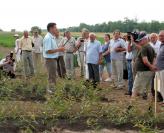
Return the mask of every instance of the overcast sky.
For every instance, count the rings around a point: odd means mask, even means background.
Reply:
[[[155,20],[164,21],[164,0],[1,0],[0,11],[0,28],[4,30],[9,30],[13,28],[20,31],[25,29],[29,30],[31,27],[36,25],[40,27],[45,29],[48,22],[56,22],[59,28],[63,28],[71,26],[76,26],[83,22],[89,24],[93,24],[111,21],[122,20],[126,17],[130,18],[130,19],[134,18],[138,18],[139,21],[148,21]]]

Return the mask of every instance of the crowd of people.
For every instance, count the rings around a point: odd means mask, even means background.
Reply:
[[[114,30],[112,38],[109,33],[104,34],[104,44],[97,40],[96,34],[91,32],[86,28],[82,29],[81,36],[77,38],[74,38],[69,30],[65,31],[62,37],[57,27],[56,23],[49,23],[47,26],[47,33],[43,39],[39,34],[37,29],[33,31],[33,37],[29,37],[28,31],[24,31],[22,39],[21,37],[20,39],[18,34],[13,35],[16,39],[15,44],[16,64],[23,61],[24,74],[27,79],[37,73],[41,72],[40,68],[43,64],[44,60],[48,76],[48,83],[47,92],[52,94],[55,90],[57,74],[58,72],[58,77],[65,79],[72,80],[76,80],[75,66],[76,58],[80,67],[80,75],[84,78],[86,82],[90,82],[95,89],[100,82],[107,82],[111,85],[116,89],[122,89],[126,87],[125,80],[128,80],[128,86],[126,95],[130,95],[133,99],[139,95],[142,95],[144,99],[155,96],[155,86],[157,86],[158,94],[160,98],[162,105],[164,105],[164,30],[160,30],[159,34],[154,33],[148,34],[145,32],[131,32],[122,35],[119,30]],[[14,62],[12,51],[6,58],[1,61],[0,65],[4,70],[10,63],[13,69],[9,71],[5,71],[13,78],[14,70],[13,64]],[[107,75],[103,72],[106,67]]]

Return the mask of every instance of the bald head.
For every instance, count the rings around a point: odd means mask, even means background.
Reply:
[[[28,38],[28,31],[26,29],[23,33],[24,37],[27,38]]]
[[[91,42],[94,42],[96,38],[96,34],[94,33],[90,33],[89,36]]]
[[[163,45],[164,43],[164,30],[161,30],[159,33],[159,39],[162,43]]]

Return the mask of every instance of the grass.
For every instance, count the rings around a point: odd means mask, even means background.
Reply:
[[[89,84],[84,84],[83,80],[77,76],[77,80],[73,81],[58,79],[55,94],[53,95],[46,94],[47,79],[47,75],[44,73],[41,74],[38,74],[28,80],[23,79],[23,77],[18,78],[14,80],[9,79],[0,75],[0,131],[11,132],[22,132],[26,133],[41,132],[51,132],[54,127],[58,127],[71,128],[76,131],[80,130],[83,131],[86,129],[98,130],[102,128],[112,128],[110,127],[117,128],[123,130],[130,129],[140,131],[143,133],[152,133],[159,132],[154,127],[157,123],[161,129],[164,120],[164,113],[159,111],[157,119],[154,116],[154,106],[152,103],[150,109],[150,104],[146,101],[138,100],[131,102],[129,97],[126,97],[123,95],[126,90],[116,90],[111,87],[109,83],[104,83],[100,85],[96,90]],[[11,43],[14,41],[12,33],[0,33],[0,42],[1,41],[0,45],[7,47],[11,47],[15,46]],[[98,33],[99,35],[98,40],[103,41],[102,34]],[[74,36],[78,36],[81,33],[74,33],[73,32]],[[3,56],[0,52],[0,58]],[[1,40],[1,37],[5,38]],[[73,125],[77,125],[74,128]]]
[[[15,46],[14,41],[13,33],[7,32],[0,32],[0,45],[6,47],[14,47]]]
[[[15,33],[7,32],[0,32],[0,45],[4,47],[10,47],[11,48],[15,46],[15,40],[13,36]],[[104,42],[103,39],[103,33],[97,33],[97,36],[99,37],[97,37],[100,42],[103,43]],[[76,37],[80,36],[80,33],[73,32],[75,33],[72,33],[74,37]],[[22,34],[23,33],[19,33],[20,37]],[[43,35],[45,34],[44,32]]]
[[[158,119],[154,118],[154,112],[153,105],[151,109],[148,109],[150,105],[146,102],[141,100],[131,103],[128,97],[122,97],[123,92],[121,90],[117,91],[110,87],[109,86],[101,85],[96,89],[92,88],[91,84],[86,84],[79,78],[75,81],[71,81],[58,79],[55,94],[53,95],[46,94],[45,90],[47,82],[46,74],[39,74],[31,79],[27,80],[16,78],[18,79],[13,80],[7,79],[4,77],[1,78],[0,83],[0,127],[1,131],[5,130],[5,126],[11,133],[14,127],[18,131],[22,131],[29,132],[27,131],[36,132],[50,131],[55,127],[59,126],[63,127],[67,124],[66,128],[71,127],[75,124],[80,126],[82,131],[86,129],[98,130],[102,128],[114,125],[115,128],[128,127],[128,129],[139,130],[143,132],[153,132],[157,131],[154,128],[155,124],[160,123],[158,124],[164,123],[164,113],[158,113]],[[101,100],[106,97],[108,101]],[[74,130],[79,130],[78,128],[74,127]],[[127,130],[124,128],[121,130]]]

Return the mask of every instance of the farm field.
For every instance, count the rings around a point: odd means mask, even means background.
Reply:
[[[141,97],[135,100],[131,100],[129,96],[125,96],[124,94],[127,90],[127,88],[119,90],[114,88],[112,83],[103,82],[99,85],[97,89],[93,88],[90,84],[86,82],[80,77],[79,72],[79,68],[76,68],[76,81],[69,80],[65,80],[58,78],[57,83],[55,94],[52,95],[46,94],[47,78],[46,72],[44,70],[41,74],[36,74],[32,79],[25,80],[22,74],[14,80],[6,79],[4,76],[0,77],[0,133],[141,133],[164,133],[164,109],[158,105],[157,118],[154,117],[154,101],[142,100]],[[5,56],[6,53],[13,49],[14,44],[13,33],[0,33],[0,58]],[[98,33],[97,35],[101,42],[102,41],[103,33]],[[73,33],[73,36],[79,36],[79,33]]]

